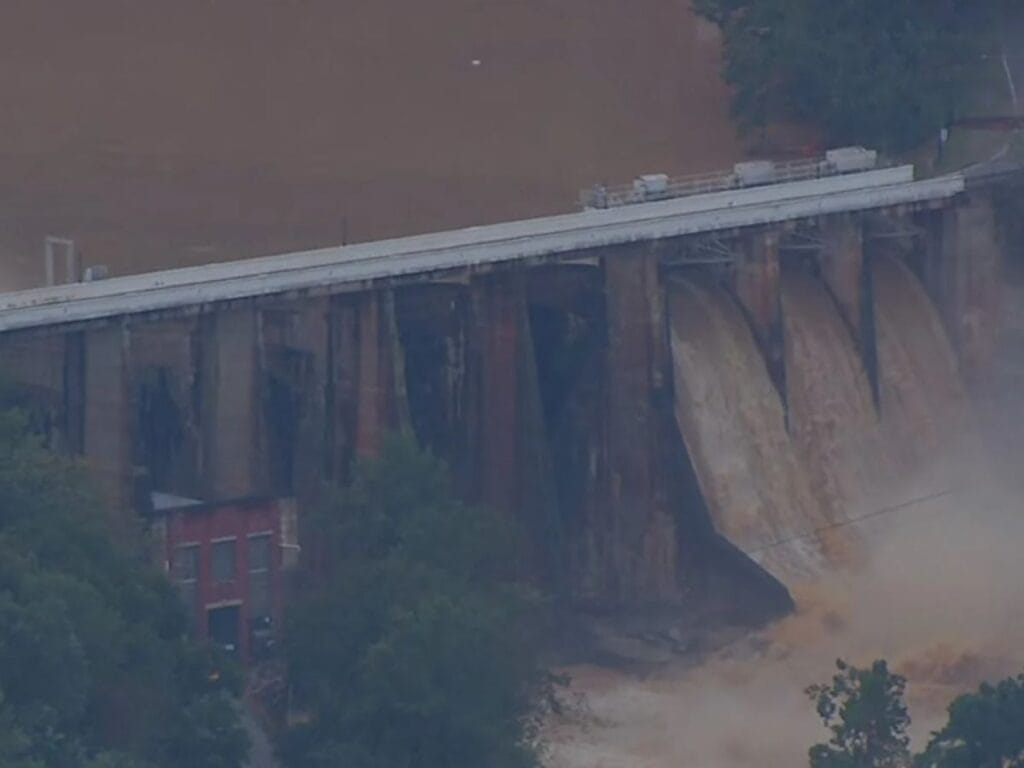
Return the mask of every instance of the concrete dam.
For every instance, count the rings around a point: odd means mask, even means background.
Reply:
[[[993,206],[994,189],[1021,181],[1020,169],[1000,166],[917,182],[907,167],[808,179],[434,235],[0,295],[0,370],[51,445],[85,457],[114,505],[128,515],[144,511],[151,491],[209,500],[262,496],[291,497],[310,504],[324,481],[345,482],[354,460],[375,454],[390,432],[406,433],[447,461],[460,494],[518,517],[525,533],[523,571],[579,607],[597,609],[696,607],[738,618],[764,618],[789,608],[788,585],[858,560],[857,519],[912,494],[937,493],[950,478],[940,469],[949,436],[970,433],[970,391],[985,385],[1002,331],[1000,266],[1004,255]]]

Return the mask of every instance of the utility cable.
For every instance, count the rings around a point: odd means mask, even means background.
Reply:
[[[884,507],[859,516],[846,519],[808,532],[772,542],[763,546],[746,552],[747,555],[754,555],[801,540],[818,536],[824,532],[848,526],[865,520],[899,511],[909,507],[950,495],[954,492],[952,488],[913,498],[895,505]]]

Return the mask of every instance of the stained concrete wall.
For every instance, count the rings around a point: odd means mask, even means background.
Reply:
[[[355,446],[357,456],[365,458],[377,455],[387,434],[403,430],[407,423],[407,410],[402,352],[394,316],[393,296],[389,291],[360,294],[357,307],[358,335],[357,339],[356,424]]]
[[[784,344],[782,338],[779,247],[780,243],[780,232],[776,230],[757,230],[744,234],[741,240],[742,245],[740,258],[735,265],[733,290],[748,318],[757,341],[766,359],[772,380],[785,398]]]
[[[288,315],[287,337],[282,341],[286,349],[298,353],[290,356],[297,360],[301,368],[297,371],[290,371],[296,396],[300,403],[292,463],[293,486],[290,494],[302,496],[313,495],[328,473],[326,446],[326,432],[329,322],[330,300],[325,297],[305,302]]]
[[[654,601],[670,599],[679,594],[676,579],[676,537],[667,484],[664,476],[658,419],[666,417],[655,409],[656,398],[664,392],[668,356],[663,291],[658,274],[658,253],[654,246],[640,245],[610,253],[604,260],[608,331],[606,400],[605,405],[607,469],[605,495],[606,522],[612,543],[608,550],[615,562],[609,564],[617,575],[618,598],[630,601]]]
[[[469,451],[470,437],[466,425],[471,390],[468,360],[471,354],[473,317],[472,295],[467,280],[404,287],[395,294],[396,323],[403,352],[405,378],[411,428],[422,445],[446,461],[457,485],[464,488],[470,488],[477,456]]]
[[[818,263],[823,280],[840,311],[842,317],[856,344],[869,379],[876,404],[879,398],[873,293],[871,282],[871,272],[867,264],[868,255],[865,249],[864,226],[861,216],[854,214],[841,214],[825,218],[821,225],[822,248],[818,256]]]
[[[130,333],[123,322],[84,333],[84,458],[98,479],[102,489],[115,510],[127,514],[133,509],[132,489],[134,477],[132,455],[131,415],[133,402],[129,381]]]
[[[64,380],[64,358],[65,340],[62,335],[44,336],[31,335],[0,337],[0,369],[5,381],[22,387],[31,393],[35,393],[56,405],[63,400]]]
[[[509,511],[518,510],[521,502],[520,425],[523,417],[521,397],[522,382],[519,377],[523,362],[520,352],[525,330],[525,300],[521,275],[509,280],[482,279],[473,286],[471,348],[477,361],[478,421],[476,440],[479,459],[479,495],[482,502],[493,508]]]
[[[194,317],[154,323],[134,324],[129,328],[130,359],[129,388],[132,399],[133,458],[136,465],[146,470],[149,484],[156,490],[191,497],[201,494],[203,439],[200,420],[198,348],[198,323]]]
[[[1001,322],[1001,280],[1002,258],[992,202],[988,197],[976,193],[960,201],[958,205],[936,212],[926,220],[927,232],[926,282],[939,308],[960,359],[962,373],[970,387],[982,386],[992,368]]]
[[[270,492],[277,496],[312,495],[328,473],[325,429],[328,362],[328,344],[330,299],[322,297],[300,302],[283,302],[261,309],[260,359],[261,364],[258,376],[260,418],[263,423],[263,440],[269,474]]]
[[[325,476],[344,481],[354,459],[373,457],[378,453],[387,434],[407,430],[408,418],[402,349],[394,314],[394,299],[389,291],[376,292],[335,297],[328,305],[325,344],[328,353],[323,363],[325,428],[327,432],[323,438],[326,447]]]
[[[82,454],[95,475],[98,486],[116,511],[128,511],[133,505],[132,406],[129,365],[130,337],[126,322],[74,333],[49,335],[16,335],[0,338],[0,373],[18,390],[35,428],[42,432],[54,449]]]
[[[845,322],[858,343],[863,342],[863,267],[864,263],[863,244],[863,228],[858,216],[846,214],[829,217],[823,222],[822,231],[823,247],[819,259],[822,278],[838,305]]]
[[[85,393],[84,334],[80,332],[49,334],[16,334],[0,337],[0,389],[10,386],[10,391],[0,393],[12,399],[7,405],[15,404],[25,410],[32,426],[52,449],[73,454],[82,454],[84,441]]]
[[[267,474],[264,460],[263,427],[260,410],[258,378],[261,364],[260,314],[253,307],[228,308],[203,318],[200,363],[202,414],[202,485],[204,498],[227,499],[260,494],[266,490]]]
[[[284,298],[223,307],[194,319],[141,318],[64,334],[0,337],[0,363],[45,400],[66,449],[83,451],[118,508],[130,506],[132,470],[147,460],[143,379],[163,375],[180,421],[181,441],[170,491],[219,499],[282,491],[306,497],[324,480],[345,481],[356,458],[376,455],[387,432],[411,429],[449,460],[464,495],[517,516],[531,543],[523,563],[543,580],[559,579],[573,598],[604,605],[675,602],[682,598],[691,565],[685,542],[697,529],[677,489],[685,454],[674,428],[661,269],[671,244],[635,244],[588,253],[586,271],[549,267],[560,279],[537,280],[535,271],[464,275],[460,280],[320,298]],[[990,208],[974,198],[958,208],[934,214],[927,274],[968,369],[983,371],[992,330],[999,262]],[[759,229],[733,233],[740,245],[731,285],[749,320],[779,389],[785,395],[779,296],[779,232]],[[855,338],[867,349],[872,336],[862,228],[858,219],[844,216],[822,221],[820,269]],[[541,303],[588,327],[585,354],[564,384],[559,413],[545,411],[545,378],[558,366],[540,369],[531,309]]]
[[[358,368],[359,331],[357,302],[350,295],[332,298],[328,313],[328,352],[326,361],[325,424],[326,430],[326,479],[342,482],[347,478],[347,469],[356,455],[356,425],[359,407]]]

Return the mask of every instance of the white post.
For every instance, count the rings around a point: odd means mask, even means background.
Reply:
[[[66,282],[70,283],[79,282],[81,276],[77,267],[77,251],[72,243],[66,250]]]
[[[74,241],[70,239],[48,236],[44,240],[46,279],[47,286],[52,286],[56,284],[56,248],[63,248],[65,256],[65,274],[62,283],[71,283],[79,281],[77,254]]]
[[[1015,113],[1019,110],[1018,95],[1012,71],[1008,59],[1008,55],[1004,47],[1001,56],[1001,61],[1006,78]]]
[[[54,256],[53,243],[50,238],[46,238],[45,243],[45,257],[46,279],[46,286],[53,286],[55,282]]]

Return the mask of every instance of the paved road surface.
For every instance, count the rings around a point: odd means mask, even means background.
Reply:
[[[0,295],[0,331],[72,322],[294,291],[321,290],[347,285],[364,286],[367,281],[577,252],[583,249],[815,217],[832,213],[896,206],[948,198],[965,190],[965,178],[958,174],[913,182],[913,165],[619,207],[376,242],[265,257],[260,259],[159,272]]]

